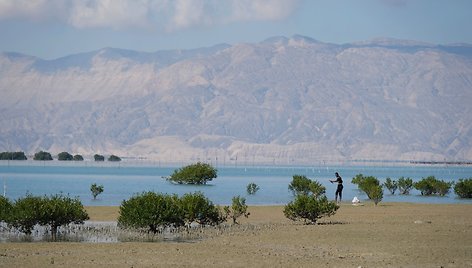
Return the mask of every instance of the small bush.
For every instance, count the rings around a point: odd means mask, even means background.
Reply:
[[[397,190],[398,186],[397,182],[393,180],[393,181],[388,177],[387,176],[385,183],[384,182],[383,186],[388,189],[389,192],[393,195],[394,195],[396,190]]]
[[[468,179],[459,179],[459,181],[455,184],[454,188],[454,192],[461,198],[472,198],[472,177]]]
[[[58,160],[61,161],[71,161],[73,160],[73,156],[67,152],[62,152],[58,154]]]
[[[238,224],[237,219],[241,216],[243,216],[247,218],[250,214],[247,210],[248,207],[245,202],[246,202],[245,198],[238,196],[236,196],[232,198],[232,203],[231,207],[227,206],[224,207],[224,211],[226,216],[226,218],[230,217],[233,221],[233,224]]]
[[[121,161],[121,158],[115,155],[110,155],[108,159],[108,161],[115,162],[117,162]]]
[[[203,225],[215,225],[219,224],[225,220],[225,218],[222,214],[219,208],[216,206],[207,198],[200,191],[195,193],[188,193],[184,195],[180,198],[180,205],[183,212],[183,217],[187,225],[193,222],[196,222]]]
[[[195,164],[189,165],[174,171],[174,173],[167,179],[174,182],[180,184],[205,184],[209,181],[217,177],[217,170],[209,164],[205,163],[198,162]]]
[[[444,182],[446,181],[436,179],[433,175],[428,177],[423,179],[413,184],[414,188],[420,191],[422,196],[423,195],[438,195],[443,196],[447,194],[452,186],[453,182]]]
[[[133,196],[128,200],[124,200],[121,205],[119,211],[118,226],[126,228],[146,229],[151,232],[156,233],[162,228],[170,226],[182,226],[184,223],[183,211],[180,206],[180,201],[176,195],[159,194],[152,192],[146,192]]]
[[[374,201],[375,205],[376,205],[381,201],[383,197],[383,193],[382,188],[378,179],[372,176],[365,176],[361,174],[357,174],[356,177],[352,179],[353,183],[355,182],[358,186],[358,189],[364,192],[370,200]]]
[[[408,195],[410,191],[413,187],[413,183],[412,179],[408,177],[408,178],[401,177],[398,179],[398,183],[397,183],[400,194],[407,195]]]
[[[50,153],[48,152],[41,151],[36,153],[35,154],[33,160],[49,161],[53,160],[53,159]]]
[[[0,155],[0,160],[27,160],[27,158],[24,152],[1,152]]]
[[[246,188],[248,194],[251,195],[255,194],[259,189],[260,189],[258,185],[254,183],[249,183]]]
[[[94,157],[94,161],[101,162],[105,160],[105,157],[103,155],[95,154]]]
[[[334,215],[339,207],[335,202],[329,201],[326,196],[318,197],[311,195],[307,195],[301,194],[296,196],[294,201],[292,201],[284,207],[284,215],[289,219],[294,221],[298,221],[303,220],[307,224],[315,224],[317,220],[323,217],[328,216]]]
[[[82,155],[77,154],[73,156],[73,160],[76,161],[83,161],[84,159]]]
[[[96,197],[104,191],[104,186],[102,185],[98,185],[95,183],[93,183],[90,188],[90,190],[92,194],[94,201],[96,198]]]

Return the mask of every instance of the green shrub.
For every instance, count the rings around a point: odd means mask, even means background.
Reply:
[[[53,159],[50,153],[48,152],[41,151],[36,153],[35,154],[33,160],[37,160],[48,161],[54,160]]]
[[[237,221],[237,217],[238,219],[241,215],[247,218],[250,214],[247,210],[248,206],[247,207],[245,198],[238,196],[236,196],[232,198],[232,203],[231,207],[227,206],[224,207],[225,216],[226,218],[230,218],[233,220],[233,224],[238,224]]]
[[[224,215],[222,215],[220,209],[216,206],[207,198],[200,191],[195,193],[188,193],[184,195],[180,198],[180,205],[183,212],[183,216],[184,220],[187,224],[194,222],[204,225],[215,225],[219,224],[225,220]]]
[[[205,184],[213,179],[217,177],[217,170],[209,164],[205,163],[198,162],[195,164],[189,165],[174,171],[174,173],[167,179],[173,182],[180,184]]]
[[[84,159],[82,155],[77,154],[73,156],[73,160],[76,161],[83,161]]]
[[[67,152],[62,152],[58,154],[58,160],[61,161],[71,161],[73,160],[73,156]]]
[[[383,193],[382,188],[379,181],[376,177],[370,176],[365,176],[361,174],[357,174],[356,177],[351,180],[356,183],[358,185],[358,189],[365,193],[370,200],[374,201],[375,205],[376,205],[381,201],[383,197]]]
[[[0,160],[27,160],[27,158],[24,152],[1,152],[0,155]]]
[[[326,188],[318,182],[313,180],[308,179],[306,176],[302,175],[293,175],[292,181],[291,182],[288,187],[288,188],[292,193],[295,196],[302,194],[303,195],[307,195],[311,193],[312,195],[317,196],[317,197],[325,194],[326,190]]]
[[[181,207],[179,198],[175,195],[159,194],[152,192],[146,192],[133,196],[128,200],[124,200],[121,205],[119,211],[118,226],[126,228],[146,229],[151,232],[156,233],[162,228],[170,226],[182,226],[184,223],[184,213]]]
[[[98,185],[95,183],[93,183],[90,188],[90,190],[92,194],[94,201],[96,198],[96,197],[104,191],[104,186],[102,185]]]
[[[260,189],[258,185],[254,183],[249,183],[246,188],[248,194],[251,195],[255,194],[259,189]]]
[[[454,188],[454,192],[461,198],[472,198],[472,177],[468,179],[459,179],[459,181],[455,184]]]
[[[412,179],[408,177],[408,178],[401,177],[398,179],[398,183],[397,183],[400,194],[408,195],[410,191],[413,187],[413,183]]]
[[[108,161],[115,162],[117,162],[121,161],[121,158],[115,155],[110,155],[108,159]]]
[[[71,223],[79,224],[83,224],[85,220],[89,220],[89,217],[83,206],[81,202],[78,198],[73,199],[68,196],[58,195],[54,195],[49,197],[45,197],[41,199],[40,215],[38,221],[40,225],[48,226],[51,228],[51,232],[52,240],[55,241],[58,227],[67,225]]]
[[[295,197],[295,200],[287,204],[284,208],[284,215],[289,219],[295,221],[303,220],[307,224],[315,224],[317,220],[323,217],[334,215],[339,207],[335,202],[329,201],[326,196],[317,197],[313,195],[300,194]]]
[[[39,223],[40,216],[42,203],[42,198],[34,196],[29,194],[24,197],[17,199],[14,203],[10,214],[7,220],[8,225],[13,227],[19,230],[19,231],[28,235],[31,233],[35,225]]]
[[[57,227],[73,223],[81,223],[89,218],[80,200],[61,195],[55,195],[48,197],[39,197],[28,194],[26,197],[20,198],[12,205],[11,210],[7,219],[7,223],[24,233],[29,235],[36,224],[48,226],[51,228],[52,239],[56,241]]]
[[[12,205],[11,203],[6,197],[0,196],[0,222],[7,222],[13,206]]]
[[[446,195],[449,191],[453,183],[451,182],[444,182],[446,181],[436,179],[433,175],[423,179],[413,184],[414,188],[420,191],[422,196],[423,195],[438,195],[442,196]]]
[[[383,186],[388,189],[391,194],[394,195],[396,190],[397,190],[398,186],[397,182],[393,180],[393,181],[388,177],[387,176],[385,183],[384,182]]]
[[[103,155],[95,154],[94,157],[94,161],[100,162],[105,160],[105,157]]]

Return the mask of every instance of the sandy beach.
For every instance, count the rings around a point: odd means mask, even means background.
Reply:
[[[184,242],[77,243],[66,242],[0,243],[0,267],[472,267],[472,204],[437,204],[381,203],[377,206],[367,203],[362,206],[353,206],[348,203],[343,203],[337,213],[331,217],[321,219],[318,225],[306,225],[289,221],[284,217],[282,206],[254,206],[249,208],[251,215],[246,219],[241,219],[241,225],[233,230],[214,236],[199,240]],[[118,207],[86,207],[92,221],[115,221],[118,215]]]

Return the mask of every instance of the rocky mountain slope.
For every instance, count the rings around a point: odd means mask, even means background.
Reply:
[[[288,37],[273,37],[259,43],[227,45],[191,50],[176,50],[147,53],[111,48],[49,60],[13,53],[0,53],[0,151],[22,150],[28,153],[45,150],[55,153],[66,151],[88,155],[96,153],[177,161],[213,160],[252,163],[296,163],[307,164],[325,160],[345,160],[366,159],[389,160],[472,160],[472,45],[441,46],[400,40],[382,39],[359,43],[338,45],[325,43],[301,36]]]

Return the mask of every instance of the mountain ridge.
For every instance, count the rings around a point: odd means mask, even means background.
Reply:
[[[472,46],[455,46],[455,53],[450,52],[451,46],[420,46],[414,41],[387,42],[343,45],[324,43],[308,37],[269,37],[258,43],[223,44],[188,51],[178,50],[143,52],[110,48],[63,57],[45,62],[54,62],[54,67],[34,63],[42,59],[30,56],[6,57],[4,52],[0,56],[1,125],[0,151],[21,150],[31,153],[38,150],[67,151],[88,154],[109,152],[124,156],[143,156],[156,159],[204,159],[207,154],[226,159],[253,158],[254,162],[273,163],[277,161],[308,163],[322,159],[472,160],[472,119],[468,103],[472,100]]]

